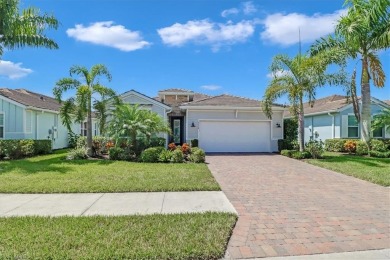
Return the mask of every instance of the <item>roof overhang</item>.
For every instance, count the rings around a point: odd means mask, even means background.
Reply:
[[[0,94],[0,99],[2,99],[10,103],[21,107],[23,108],[27,107],[25,105],[16,101],[12,99],[8,98],[7,97]]]
[[[190,105],[186,106],[179,106],[180,109],[189,110],[240,110],[253,111],[257,111],[262,112],[263,110],[260,106],[258,107],[252,107],[232,106],[193,106]],[[272,110],[275,111],[283,111],[286,109],[282,107],[273,107]]]
[[[147,96],[134,90],[130,90],[130,91],[124,93],[118,96],[122,99],[128,97],[132,95],[136,96],[149,102],[150,103],[160,107],[162,107],[166,109],[171,109],[171,107],[150,97]],[[143,104],[141,105],[145,105],[147,104]]]

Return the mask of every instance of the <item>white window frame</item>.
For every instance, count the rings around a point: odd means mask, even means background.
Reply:
[[[88,126],[87,128],[87,123],[88,122],[84,121],[80,124],[80,134],[81,136],[87,136]],[[85,131],[85,135],[84,135],[84,131]]]
[[[98,134],[97,130],[98,132],[98,123],[95,122],[94,125],[95,129],[94,130],[94,136],[97,136]]]
[[[350,126],[349,123],[349,117],[352,116],[356,119],[355,115],[353,114],[348,114],[348,119],[347,132],[348,138],[359,138],[360,126],[359,122],[357,122],[357,126]],[[357,128],[357,136],[349,136],[349,128],[353,128],[351,127]]]
[[[1,125],[0,126],[1,127],[3,128],[3,136],[0,136],[0,139],[5,139],[5,112],[0,112],[0,115],[4,116],[3,117],[3,124]]]

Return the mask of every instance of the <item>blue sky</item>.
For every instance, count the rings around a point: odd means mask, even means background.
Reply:
[[[21,0],[21,7],[35,6],[46,12],[54,14],[61,23],[59,30],[47,32],[61,47],[57,50],[37,49],[27,48],[5,52],[0,63],[0,87],[23,88],[50,95],[57,80],[68,75],[70,67],[75,64],[89,67],[98,63],[106,64],[114,79],[110,82],[101,82],[121,93],[133,89],[150,96],[156,96],[158,90],[169,88],[182,88],[213,95],[225,93],[259,99],[263,96],[266,87],[269,81],[269,66],[274,55],[282,53],[292,56],[298,52],[298,28],[301,27],[302,48],[305,52],[314,40],[333,31],[334,24],[343,12],[343,0],[263,0],[259,1],[217,0],[79,0]],[[381,99],[390,99],[389,78],[384,89],[372,88],[372,95]],[[318,90],[317,98],[333,94],[343,94],[343,89],[335,87],[326,87]],[[390,56],[389,50],[380,54],[386,75],[390,75]],[[287,100],[283,98],[279,100],[283,104]]]

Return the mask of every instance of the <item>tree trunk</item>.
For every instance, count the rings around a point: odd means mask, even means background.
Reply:
[[[304,116],[303,101],[301,96],[300,98],[300,102],[298,112],[298,135],[299,149],[302,153],[304,150]]]
[[[371,100],[369,76],[368,67],[368,62],[367,57],[364,57],[363,60],[362,72],[361,89],[361,96],[362,104],[361,109],[362,107],[361,116],[361,140],[365,142],[368,145],[371,138]]]
[[[88,97],[88,103],[87,120],[87,152],[88,156],[92,156],[93,155],[92,146],[92,106],[91,97]]]

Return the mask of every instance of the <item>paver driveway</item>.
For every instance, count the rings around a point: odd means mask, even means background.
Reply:
[[[329,253],[364,250],[390,248],[390,189],[363,181],[285,157],[269,154],[262,155],[216,155],[206,156],[209,167],[229,199],[239,213],[239,218],[229,243],[226,256],[234,259],[241,258]]]

